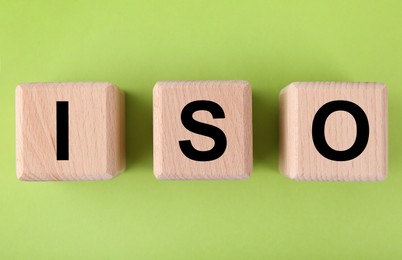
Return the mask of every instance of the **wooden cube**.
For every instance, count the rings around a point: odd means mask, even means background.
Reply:
[[[17,176],[19,180],[34,181],[94,180],[111,179],[125,169],[124,126],[124,94],[110,83],[98,82],[91,82],[83,83],[76,83],[33,83],[21,84],[16,88]]]
[[[280,144],[280,172],[293,179],[300,180],[343,181],[371,181],[384,180],[387,175],[387,90],[385,85],[381,83],[296,82],[283,89],[280,95],[280,115],[281,119]]]
[[[249,83],[245,81],[173,81],[169,82],[159,82],[155,85],[153,93],[154,111],[154,173],[157,179],[244,179],[250,176],[252,168],[252,118],[251,89]]]

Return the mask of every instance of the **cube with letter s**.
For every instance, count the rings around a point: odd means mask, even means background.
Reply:
[[[154,124],[154,174],[157,179],[244,179],[250,176],[252,168],[252,122],[251,99],[251,89],[248,81],[232,81],[171,81],[157,82],[153,90]]]

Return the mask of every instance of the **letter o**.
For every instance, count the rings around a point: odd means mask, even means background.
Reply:
[[[352,102],[344,100],[335,100],[337,101],[332,101],[325,104],[318,110],[314,117],[312,125],[312,136],[313,142],[316,148],[321,155],[330,160],[337,161],[346,161],[351,160],[359,156],[364,151],[369,139],[369,124],[368,119],[364,111],[356,104]],[[330,114],[337,111],[345,111],[351,114],[355,120],[357,129],[355,142],[353,144],[349,149],[339,151],[331,148],[328,144],[325,137],[325,123]]]

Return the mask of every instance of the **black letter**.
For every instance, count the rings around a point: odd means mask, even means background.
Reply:
[[[192,145],[190,140],[179,141],[180,147],[185,156],[192,160],[199,161],[211,161],[217,159],[222,156],[226,149],[227,143],[226,137],[223,131],[217,127],[196,121],[194,119],[192,116],[194,112],[201,110],[205,110],[211,113],[214,118],[226,118],[223,109],[216,103],[211,101],[203,100],[197,100],[199,101],[194,101],[186,105],[183,109],[181,115],[181,120],[185,128],[193,132],[198,134],[207,136],[211,138],[215,141],[215,145],[211,150],[207,151],[199,151],[195,149]]]
[[[359,106],[352,102],[341,100],[335,100],[337,101],[332,101],[325,104],[318,110],[313,120],[312,129],[312,136],[314,144],[320,154],[328,159],[336,161],[346,161],[354,159],[363,152],[368,142],[369,136],[369,123],[366,114]],[[338,151],[331,148],[326,141],[325,136],[325,122],[329,115],[336,111],[345,111],[351,114],[355,119],[357,131],[356,132],[356,138],[354,144],[349,149],[342,151]]]
[[[69,160],[69,106],[68,101],[57,101],[56,104],[56,132],[57,160]]]

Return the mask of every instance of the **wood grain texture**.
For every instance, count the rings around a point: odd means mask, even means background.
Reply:
[[[16,86],[16,120],[17,162],[17,178],[26,181],[50,181],[95,180],[111,179],[125,169],[124,119],[124,93],[110,83],[102,82],[78,82],[74,83],[29,83]],[[69,160],[61,161],[56,159],[56,101],[69,101]]]
[[[168,82],[158,82],[153,89],[154,125],[154,173],[157,179],[244,179],[250,176],[252,169],[252,118],[251,89],[249,83],[245,81],[172,81]],[[214,119],[208,111],[197,111],[192,115],[195,120],[220,128],[225,133],[227,140],[227,147],[223,155],[217,159],[212,161],[202,162],[189,159],[182,152],[179,146],[179,140],[190,140],[195,149],[203,151],[210,150],[214,145],[214,140],[206,136],[196,134],[186,129],[181,122],[181,113],[184,107],[189,103],[198,100],[207,100],[212,101],[220,105],[224,111],[226,118]]]
[[[291,179],[300,180],[333,181],[373,181],[384,180],[387,175],[388,145],[387,90],[385,85],[381,83],[318,82],[317,82],[296,82],[283,89],[280,94],[280,171]],[[370,130],[368,143],[364,151],[354,159],[347,161],[335,161],[327,159],[318,152],[313,142],[312,135],[312,124],[314,116],[320,107],[333,100],[346,100],[354,103],[361,107],[367,116]],[[325,136],[328,144],[332,149],[340,151],[345,150],[352,146],[356,138],[356,123],[354,117],[346,111],[335,111],[327,119],[325,125]]]

